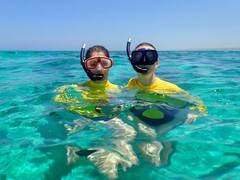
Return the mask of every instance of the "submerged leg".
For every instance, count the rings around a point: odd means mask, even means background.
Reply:
[[[148,136],[154,138],[157,136],[156,131],[152,128],[143,124],[144,123],[138,123],[138,127],[139,131]]]
[[[68,146],[66,147],[67,151],[67,160],[68,164],[73,164],[75,162],[79,159],[79,156],[75,153],[79,151],[79,148],[78,148],[74,146]]]
[[[95,152],[89,155],[88,159],[92,162],[98,167],[100,171],[106,175],[111,179],[113,179],[117,178],[118,174],[118,168],[120,163],[124,171],[128,168],[132,167],[134,165],[138,164],[138,161],[137,157],[134,152],[131,145],[126,143],[125,141],[117,141],[119,142],[115,142],[116,147],[112,150],[103,149],[99,149]]]
[[[100,148],[95,152],[89,155],[88,158],[91,161],[100,169],[100,171],[107,175],[110,178],[117,178],[118,174],[118,170],[119,164],[122,166],[123,170],[125,170],[130,167],[134,165],[138,164],[138,159],[132,147],[129,143],[129,141],[133,140],[136,136],[136,132],[133,127],[130,126],[122,121],[122,120],[118,118],[114,118],[111,120],[102,122],[112,131],[111,140],[112,140],[111,145],[113,146],[108,147]]]
[[[145,142],[140,144],[139,147],[142,153],[146,158],[147,159],[152,163],[157,166],[159,166],[161,162],[160,155],[161,150],[162,152],[163,147],[161,143],[157,141],[154,141],[149,143]]]
[[[108,121],[103,121],[99,123],[101,123],[111,131],[110,137],[108,137],[109,142],[105,142],[103,146],[97,147],[90,149],[81,149],[70,147],[68,149],[69,163],[74,162],[80,156],[86,156],[90,161],[94,163],[101,172],[106,175],[110,178],[113,179],[117,178],[119,165],[119,163],[124,170],[134,165],[138,164],[138,159],[132,147],[129,142],[135,138],[136,134],[135,129],[131,126],[125,123],[119,118],[114,118]],[[80,124],[81,120],[78,124],[81,128],[77,128],[70,129],[72,134],[76,130],[86,127]]]

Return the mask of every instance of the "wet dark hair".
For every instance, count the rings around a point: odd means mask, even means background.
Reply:
[[[96,45],[91,47],[87,50],[86,55],[86,59],[90,58],[91,57],[93,52],[103,52],[106,57],[110,57],[109,52],[104,46],[98,45]]]
[[[155,46],[150,43],[146,42],[143,42],[139,44],[134,48],[136,49],[141,46],[149,46],[153,48],[155,50],[156,50]]]

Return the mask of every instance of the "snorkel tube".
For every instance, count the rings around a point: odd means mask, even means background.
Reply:
[[[131,45],[131,38],[129,38],[127,42],[126,50],[128,58],[131,64],[135,71],[139,73],[144,74],[148,73],[149,69],[145,67],[139,67],[138,65],[134,64],[132,59],[130,47]]]
[[[81,65],[85,67],[84,65],[85,57],[85,50],[86,44],[83,44],[83,45],[80,52],[80,61]]]
[[[86,44],[83,44],[83,45],[80,52],[80,63],[82,66],[88,77],[93,81],[98,81],[103,80],[104,77],[103,74],[94,74],[86,68],[85,63],[86,60],[85,55],[85,50]]]
[[[129,60],[131,61],[131,52],[130,48],[131,44],[131,38],[129,38],[127,42],[126,50],[127,54]]]

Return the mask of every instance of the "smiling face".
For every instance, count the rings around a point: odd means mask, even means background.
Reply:
[[[101,63],[99,62],[96,64],[94,64],[95,68],[91,68],[90,70],[87,66],[85,66],[91,73],[96,74],[101,74],[103,75],[103,79],[100,81],[106,81],[108,78],[108,73],[110,69],[111,68],[105,68],[102,66],[104,62]],[[108,59],[110,58],[106,57],[105,53],[100,51],[100,52],[95,51],[93,52],[92,52],[90,57],[88,59],[103,57],[104,57]]]

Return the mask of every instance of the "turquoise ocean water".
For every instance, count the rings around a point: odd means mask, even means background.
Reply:
[[[67,84],[74,84],[86,81],[87,78],[79,63],[79,52],[65,52],[1,51],[0,58],[0,179],[107,179],[107,177],[98,170],[95,165],[86,158],[82,157],[72,164],[67,163],[66,147],[70,144],[79,146],[88,147],[92,144],[96,145],[101,139],[108,140],[105,136],[109,131],[97,123],[94,131],[84,130],[69,136],[63,124],[72,124],[76,119],[85,120],[80,115],[72,114],[53,101],[55,94],[54,90],[58,87]],[[139,158],[139,163],[124,171],[119,167],[118,179],[170,179],[240,179],[240,82],[240,51],[166,51],[160,53],[161,63],[156,74],[163,79],[175,83],[193,95],[202,99],[208,110],[208,116],[199,118],[192,124],[182,124],[158,138],[162,143],[171,145],[171,150],[169,154],[167,164],[157,167],[145,160],[136,149],[136,153]],[[129,78],[134,77],[135,73],[130,65],[124,52],[110,52],[115,62],[109,77],[111,82],[122,85],[126,84]],[[141,139],[136,140],[141,144]]]

